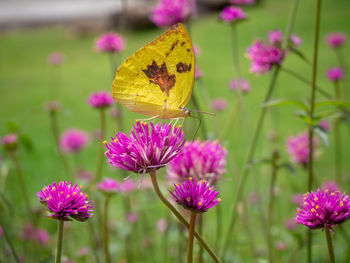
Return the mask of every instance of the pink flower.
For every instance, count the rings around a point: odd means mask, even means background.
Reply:
[[[90,252],[88,247],[82,247],[77,253],[78,257],[83,257],[88,256]]]
[[[7,150],[15,150],[17,148],[18,142],[18,138],[17,134],[13,133],[11,133],[1,138],[1,141],[6,151]]]
[[[328,78],[331,82],[336,82],[340,80],[344,79],[344,73],[342,68],[340,67],[333,67],[335,68],[331,68],[327,69],[326,74]]]
[[[86,182],[87,183],[92,181],[93,177],[93,173],[91,171],[83,169],[78,169],[77,173],[77,177],[81,180]]]
[[[332,193],[334,193],[341,190],[337,182],[332,180],[328,180],[324,181],[321,187],[321,190],[326,190]]]
[[[118,108],[115,107],[111,109],[110,112],[111,117],[116,118],[118,118],[120,116],[120,112]]]
[[[197,45],[193,45],[193,49],[195,57],[198,57],[200,54],[200,49]]]
[[[211,101],[211,107],[213,110],[220,111],[224,111],[227,107],[227,100],[224,98],[217,98]]]
[[[195,65],[195,79],[198,79],[202,77],[203,75],[202,71],[201,71],[197,65]]]
[[[236,5],[254,5],[256,1],[257,0],[231,0],[231,2],[230,0],[231,4]]]
[[[274,45],[279,45],[281,44],[283,39],[283,35],[281,31],[279,30],[273,30],[275,31],[270,31],[268,34],[268,38],[270,43]]]
[[[286,243],[282,241],[278,241],[276,244],[276,249],[279,251],[283,251],[287,249],[287,245]]]
[[[95,47],[96,51],[101,52],[115,53],[119,53],[123,51],[125,47],[124,39],[121,35],[114,33],[105,33],[98,38],[95,43]]]
[[[251,61],[251,66],[250,71],[259,75],[266,73],[270,71],[273,65],[277,64],[281,64],[285,56],[285,52],[281,49],[273,45],[264,43],[260,40],[256,40],[247,50],[247,56]]]
[[[84,131],[76,129],[67,129],[60,137],[60,148],[63,153],[74,153],[74,154],[79,152],[88,145],[90,139],[88,133]]]
[[[247,17],[243,10],[241,8],[237,7],[230,6],[226,6],[222,11],[219,16],[219,19],[228,23],[232,23],[240,21],[246,19]]]
[[[99,91],[101,92],[96,92],[91,95],[88,100],[88,102],[91,107],[98,108],[104,108],[109,106],[114,103],[114,100],[110,93],[106,91]]]
[[[330,130],[331,126],[331,125],[327,120],[323,120],[319,122],[319,126],[326,132],[328,132]]]
[[[297,205],[299,205],[303,203],[304,201],[304,195],[300,193],[295,193],[297,194],[294,194],[292,198],[292,202]]]
[[[158,220],[157,225],[157,230],[161,233],[167,232],[166,231],[168,228],[168,223],[166,219],[162,218]]]
[[[128,179],[124,181],[123,182],[120,187],[121,187],[121,191],[125,193],[128,193],[134,191],[137,187],[136,183],[131,179]]]
[[[152,22],[153,22],[159,27],[168,27],[184,20],[194,13],[196,8],[194,0],[160,0],[158,4],[152,9],[152,13],[150,18]]]
[[[287,219],[285,222],[285,228],[286,226],[287,230],[292,231],[296,229],[297,227],[297,225],[294,219]]]
[[[329,33],[326,37],[326,41],[328,45],[332,48],[339,48],[344,45],[347,39],[347,37],[344,33],[340,32],[336,32],[332,33]]]
[[[107,194],[113,194],[118,192],[121,190],[121,186],[120,185],[115,179],[109,178],[104,178],[101,182],[97,184],[97,189],[98,189]]]
[[[41,228],[37,229],[37,240],[40,245],[46,245],[48,244],[50,240],[50,236],[48,232],[44,229]]]
[[[60,52],[54,52],[50,54],[49,53],[48,59],[48,63],[53,66],[57,66],[61,65],[64,61],[64,54]]]
[[[132,213],[127,214],[127,220],[130,224],[134,224],[138,219],[139,217],[138,213],[134,212],[130,212]]]
[[[259,200],[259,197],[257,192],[254,191],[250,193],[248,197],[250,204],[258,204]]]
[[[3,234],[3,230],[1,226],[0,227],[0,238],[2,238]]]
[[[35,233],[36,232],[35,228],[32,223],[27,223],[24,227],[20,233],[20,239],[24,241],[34,241],[36,240],[36,236]]]
[[[293,162],[301,164],[305,166],[308,164],[309,152],[309,140],[308,133],[304,132],[304,133],[297,134],[296,136],[290,136],[287,141],[287,150],[291,157]],[[315,136],[313,139],[313,147],[314,151],[317,148],[318,142],[317,138]]]
[[[294,46],[297,47],[301,45],[302,43],[302,39],[295,34],[292,34],[290,38],[291,41]]]
[[[251,87],[249,82],[246,79],[242,78],[238,81],[237,79],[232,79],[229,84],[229,88],[235,91],[239,88],[238,87],[240,88],[243,93],[247,93],[249,92]]]

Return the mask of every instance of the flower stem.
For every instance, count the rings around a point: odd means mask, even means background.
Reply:
[[[2,221],[2,219],[0,216],[0,227],[2,228],[3,234],[4,237],[9,246],[16,263],[20,263],[20,261],[16,251],[13,245],[9,235],[8,236],[7,230]]]
[[[104,145],[101,141],[102,139],[103,141],[105,137],[106,127],[106,120],[105,109],[103,108],[100,109],[100,127],[101,137],[99,138],[100,140],[98,143],[98,153],[97,157],[96,174],[95,179],[97,182],[101,180],[103,164],[103,157],[104,159],[103,153]]]
[[[130,232],[125,235],[124,245],[126,260],[128,262],[133,262],[132,258],[132,254],[130,250],[131,245],[129,244],[132,244]],[[124,220],[127,221],[127,217],[131,210],[130,205],[130,201],[128,197],[129,196],[124,195],[123,198],[124,217]],[[130,226],[133,227],[133,225]]]
[[[309,118],[312,120],[314,116],[315,98],[317,71],[318,52],[319,40],[320,17],[321,13],[321,0],[317,0],[316,5],[316,17],[314,37],[314,46],[312,70],[311,91],[310,109],[309,114]],[[312,189],[313,183],[313,143],[314,129],[313,125],[310,124],[308,134],[309,139],[309,143],[308,148],[309,148],[308,163],[308,178],[307,189],[309,193]],[[307,244],[307,255],[308,263],[311,263],[312,259],[312,235],[311,230],[308,230],[307,239],[308,237]]]
[[[324,229],[326,237],[328,249],[329,255],[330,263],[335,263],[334,253],[333,248],[332,240],[329,227],[327,226],[325,226]]]
[[[154,170],[150,170],[149,172],[152,182],[153,187],[158,197],[170,210],[177,218],[180,222],[184,224],[187,228],[189,228],[189,224],[187,221],[171,203],[165,198],[160,189],[158,183],[156,176],[156,171]],[[200,245],[204,247],[204,248],[216,263],[221,263],[221,262],[214,252],[213,252],[209,246],[197,232],[195,230],[194,235],[200,244]]]
[[[197,230],[198,228],[198,232],[202,237],[203,231],[203,218],[201,214],[198,219],[199,219],[198,227]],[[199,248],[198,254],[197,263],[203,263],[203,248],[201,245]]]
[[[335,150],[335,173],[336,179],[339,184],[342,184],[341,165],[342,167],[341,158],[341,141],[340,124],[340,120],[339,118],[335,120],[334,129]],[[340,92],[339,83],[337,82],[334,83],[335,87],[335,97],[338,101],[340,98]]]
[[[110,199],[110,195],[106,195],[104,206],[104,216],[103,221],[104,239],[104,247],[105,259],[105,263],[110,263],[109,245],[108,228],[108,204]]]
[[[57,242],[56,255],[55,259],[55,263],[60,263],[61,261],[62,247],[63,231],[63,227],[64,221],[62,220],[58,220],[58,227]]]
[[[190,217],[190,223],[188,233],[188,238],[187,255],[187,263],[193,263],[193,246],[194,236],[195,226],[196,214],[193,212],[191,212]]]
[[[249,174],[251,163],[254,157],[255,152],[259,136],[262,129],[266,114],[268,109],[265,107],[261,109],[250,146],[245,164],[243,168],[242,174],[239,180],[236,197],[233,203],[231,210],[231,217],[229,223],[229,225],[221,252],[222,257],[224,255],[229,244],[237,217],[237,207],[242,198],[244,187]],[[270,100],[275,86],[278,75],[280,71],[279,65],[275,66],[269,88],[265,97],[264,102],[265,103]]]

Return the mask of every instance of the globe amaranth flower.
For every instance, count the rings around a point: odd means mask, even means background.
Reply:
[[[297,34],[293,34],[290,36],[290,40],[293,46],[296,47],[300,46],[302,43],[302,38],[296,35]]]
[[[342,68],[340,67],[333,67],[335,68],[331,68],[327,69],[326,74],[328,79],[332,82],[337,82],[343,79],[344,79],[344,72]]]
[[[1,138],[1,142],[6,150],[15,150],[17,148],[18,144],[18,135],[14,133],[11,133]]]
[[[231,2],[230,0],[231,4],[236,5],[254,5],[256,1],[257,0],[231,0]]]
[[[174,190],[172,191],[168,190],[173,197],[176,202],[184,208],[193,212],[197,213],[201,213],[205,212],[212,207],[220,203],[221,199],[217,197],[220,191],[216,191],[213,186],[209,186],[208,182],[202,180],[197,182],[196,178],[189,177],[186,181],[181,184],[174,184]]]
[[[340,188],[337,182],[332,180],[326,180],[326,182],[325,180],[321,186],[321,190],[327,190],[332,193],[335,192],[339,191],[340,193]]]
[[[302,224],[312,229],[316,229],[323,228],[326,226],[333,231],[333,226],[337,225],[342,223],[350,218],[350,201],[349,196],[344,193],[336,192],[331,192],[327,190],[321,190],[319,189],[315,192],[312,191],[305,194],[304,201],[300,208],[297,209],[296,218],[295,218],[297,223]]]
[[[67,129],[60,137],[60,148],[62,152],[67,153],[77,153],[87,146],[90,140],[90,137],[88,133],[84,131],[76,129]]]
[[[132,192],[133,191],[137,188],[137,184],[131,179],[130,178],[126,180],[121,184],[121,192],[126,193]]]
[[[114,33],[110,32],[112,33],[106,33],[102,35],[97,39],[95,43],[95,47],[96,51],[100,52],[115,53],[119,53],[123,51],[125,47],[125,44],[124,39],[121,35]]]
[[[347,37],[344,33],[340,32],[336,32],[332,33],[329,33],[326,37],[326,41],[328,45],[332,48],[339,48],[345,44],[347,39]]]
[[[115,179],[109,178],[104,178],[101,182],[97,184],[97,189],[98,189],[104,193],[107,194],[113,194],[118,192],[121,190],[121,186],[119,182],[118,183]]]
[[[283,38],[283,33],[279,30],[273,30],[275,31],[270,31],[268,34],[268,38],[270,43],[274,45],[281,45]]]
[[[106,91],[99,91],[101,92],[96,92],[91,95],[88,100],[89,105],[94,108],[104,108],[109,106],[114,103],[114,100],[112,96]]]
[[[77,185],[72,185],[72,182],[68,183],[65,181],[58,182],[60,183],[53,182],[52,185],[45,186],[37,195],[40,198],[40,202],[47,207],[48,212],[47,216],[54,219],[67,221],[71,220],[70,218],[80,221],[85,221],[91,216],[93,206],[91,205],[91,201],[88,200],[88,195],[82,192],[82,187]]]
[[[160,0],[158,4],[152,9],[152,13],[150,19],[154,23],[159,27],[168,27],[177,23],[182,22],[186,19],[191,15],[193,15],[196,11],[195,0]]]
[[[225,22],[230,23],[234,23],[239,21],[244,20],[248,17],[240,7],[228,6],[226,6],[222,11],[219,16],[219,19]]]
[[[106,144],[107,150],[106,155],[110,164],[119,168],[137,173],[145,173],[152,169],[157,169],[166,165],[180,153],[185,143],[184,134],[181,127],[176,127],[166,123],[153,124],[153,122],[148,123],[142,121],[138,121],[132,127],[129,137],[120,131],[114,139],[112,136],[112,141]]]
[[[211,108],[216,111],[224,111],[227,107],[227,100],[224,98],[216,98],[211,101]]]
[[[295,136],[290,136],[287,140],[287,151],[290,155],[293,162],[304,165],[305,167],[308,163],[309,159],[309,138],[308,133],[304,132],[299,134]],[[317,137],[313,137],[313,150],[315,150],[316,149],[318,145],[318,141]]]
[[[237,91],[239,87],[243,93],[247,93],[249,92],[251,88],[250,84],[246,79],[242,78],[238,80],[236,79],[232,79],[229,84],[229,88],[235,91]]]
[[[60,52],[54,52],[50,54],[49,53],[48,59],[48,63],[53,66],[57,66],[61,65],[64,61],[64,54]]]
[[[201,71],[197,65],[195,65],[195,79],[198,79],[202,77],[203,76],[203,72]]]
[[[227,151],[216,141],[206,141],[202,142],[199,140],[186,143],[181,153],[172,161],[171,161],[167,167],[167,179],[172,183],[182,183],[190,177],[197,178],[198,180],[202,179],[209,182],[209,184],[215,184],[225,172],[226,158]]]

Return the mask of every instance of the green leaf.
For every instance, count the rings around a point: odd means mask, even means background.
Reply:
[[[315,108],[326,106],[335,106],[350,107],[350,103],[345,101],[333,100],[325,100],[315,103]]]
[[[26,150],[31,151],[32,151],[34,147],[33,148],[33,144],[31,138],[27,135],[23,134],[19,136],[19,143],[24,146]]]
[[[321,128],[317,126],[315,128],[314,126],[314,131],[316,135],[318,135],[322,142],[324,143],[326,147],[329,147],[329,138],[327,133]]]
[[[17,133],[19,129],[19,128],[16,122],[10,121],[9,120],[6,124],[6,126],[9,131],[9,132],[13,133]]]
[[[277,100],[272,100],[267,102],[262,105],[264,107],[270,107],[286,105],[294,105],[306,111],[308,111],[308,106],[304,103],[302,101],[290,99],[275,99]]]

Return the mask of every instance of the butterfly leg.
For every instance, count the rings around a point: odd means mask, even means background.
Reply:
[[[155,119],[159,117],[159,115],[157,115],[150,118],[144,119],[137,119],[137,121],[149,121]]]

